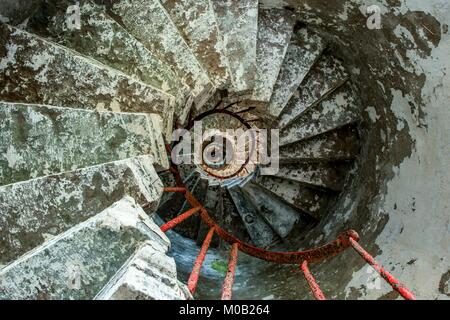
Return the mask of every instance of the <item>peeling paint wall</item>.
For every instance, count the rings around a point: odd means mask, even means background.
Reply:
[[[294,9],[298,19],[327,37],[335,54],[341,58],[352,73],[352,82],[358,85],[365,120],[360,129],[366,144],[352,183],[336,205],[335,215],[323,220],[304,247],[321,244],[332,239],[344,229],[353,228],[359,231],[362,244],[383,264],[421,299],[449,299],[450,239],[449,188],[450,182],[450,139],[449,74],[450,36],[448,32],[450,21],[450,3],[445,0],[422,1],[418,0],[398,1],[325,1],[321,0],[285,1],[263,0],[265,6],[288,6]],[[377,290],[375,273],[351,250],[339,257],[311,269],[328,297],[370,299],[397,298],[391,288],[381,281],[381,287]],[[280,280],[278,267],[271,267],[262,273],[274,272],[280,284],[272,284],[276,279],[265,281],[274,298],[311,298],[308,288],[299,284],[298,273]],[[369,30],[366,26],[365,8],[374,3],[381,8],[382,30]],[[264,291],[264,280],[257,291]]]

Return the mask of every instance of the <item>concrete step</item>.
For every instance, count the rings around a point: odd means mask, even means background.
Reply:
[[[311,71],[308,76],[292,97],[280,116],[278,124],[278,128],[282,128],[285,127],[294,121],[305,112],[308,108],[312,108],[328,97],[332,93],[346,82],[348,78],[348,74],[345,70],[340,61],[334,57],[329,55],[323,55],[322,57]]]
[[[213,8],[209,0],[160,0],[170,17],[193,52],[208,74],[215,86],[219,88],[227,85],[229,81],[229,77],[227,68],[228,62],[223,50],[223,45],[222,40],[219,34]]]
[[[151,211],[155,211],[161,196],[163,186],[152,164],[152,156],[142,156],[103,164],[60,174],[48,176],[0,187],[0,201],[2,205],[0,219],[0,264],[7,264],[26,252],[43,243],[47,238],[55,236],[84,221],[96,213],[100,212],[121,199],[126,195],[133,197],[139,205],[144,206]]]
[[[274,87],[273,92],[268,108],[270,114],[274,117],[278,117],[281,113],[293,95],[316,61],[320,56],[324,48],[324,42],[321,38],[305,29],[303,29],[296,32],[292,37],[289,45],[276,83]]]
[[[264,219],[281,238],[286,238],[294,228],[297,226],[301,228],[307,226],[311,221],[310,217],[304,213],[296,210],[283,201],[269,193],[263,188],[253,183],[249,183],[241,189],[246,193],[247,198],[251,200],[253,205],[257,208],[260,214]]]
[[[158,89],[132,79],[121,72],[92,60],[78,55],[73,51],[16,28],[1,23],[0,28],[0,41],[3,45],[0,67],[0,83],[5,85],[0,91],[0,100],[15,102],[55,105],[62,107],[78,108],[101,111],[158,113],[165,119],[172,116],[174,105],[174,97]]]
[[[245,225],[243,224],[241,216],[233,200],[230,195],[226,190],[222,190],[223,214],[223,220],[217,223],[225,230],[237,238],[244,242],[253,244],[252,239],[249,234]]]
[[[320,220],[323,215],[328,203],[328,198],[327,194],[321,191],[309,188],[299,183],[272,176],[261,176],[256,181],[257,184],[264,188],[269,192],[277,196],[299,210],[307,213],[315,219]]]
[[[147,242],[142,245],[109,282],[99,293],[95,298],[97,300],[183,300],[192,299],[192,296],[186,286],[177,280],[177,271],[174,259],[166,255],[167,247],[158,246],[151,242]]]
[[[309,161],[338,160],[349,160],[353,159],[358,155],[360,147],[358,131],[354,125],[348,125],[336,130],[330,131],[299,142],[283,146],[280,149],[280,163],[295,163]]]
[[[120,22],[125,29],[147,47],[157,57],[171,66],[181,80],[191,88],[193,97],[200,95],[210,83],[209,78],[201,66],[164,8],[158,0],[133,1],[119,0],[107,5],[107,12],[115,19]]]
[[[169,244],[169,240],[131,197],[125,197],[97,215],[81,223],[31,251],[7,266],[0,270],[0,299],[26,300],[47,299],[92,299],[109,281],[143,242],[149,240],[167,248]]]
[[[254,86],[256,71],[256,54],[258,27],[258,0],[231,0],[227,1],[217,0],[211,0],[217,21],[219,32],[223,42],[223,49],[228,61],[229,70],[235,92],[251,91]]]
[[[68,6],[72,5],[74,1],[66,0],[51,0],[40,4],[39,8],[33,14],[26,25],[26,30],[39,35],[51,41],[72,49],[86,56],[90,57],[124,73],[137,80],[176,96],[178,95],[183,84],[170,67],[157,58],[119,24],[105,13],[104,8],[90,1],[80,2],[81,30],[69,30],[66,23],[67,15],[66,11]]]
[[[269,102],[272,95],[273,89],[277,79],[293,32],[294,20],[290,12],[285,10],[277,9],[260,9],[258,17],[258,36],[257,49],[255,86],[252,99],[258,101]]]
[[[355,95],[350,86],[347,84],[334,93],[328,98],[319,104],[309,109],[305,112],[291,124],[283,129],[280,134],[280,145],[285,145],[321,134],[344,126],[356,122],[360,119],[360,107],[355,99]]]
[[[85,110],[38,105],[7,103],[0,102],[0,171],[0,185],[23,181],[42,176],[54,174],[103,163],[147,154],[153,156],[154,164],[158,170],[168,168],[169,165],[161,132],[161,119],[159,115],[87,111]]]
[[[258,211],[240,188],[236,187],[228,190],[229,193],[238,211],[250,237],[253,243],[258,247],[262,248],[266,248],[277,242],[279,239],[275,232],[272,229],[260,215]]]
[[[309,186],[325,189],[329,189],[333,191],[341,191],[344,187],[346,175],[350,166],[345,163],[299,163],[297,164],[291,164],[282,166],[279,171],[275,176],[281,178],[305,184]]]

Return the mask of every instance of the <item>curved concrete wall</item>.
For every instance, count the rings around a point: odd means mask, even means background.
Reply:
[[[355,178],[336,206],[334,213],[324,220],[304,246],[316,245],[332,239],[345,229],[353,228],[359,232],[362,244],[390,271],[409,287],[421,299],[448,299],[450,295],[450,216],[449,212],[450,176],[450,111],[449,100],[450,35],[447,28],[450,23],[450,4],[447,0],[369,1],[327,1],[323,0],[281,1],[263,0],[265,6],[290,7],[301,21],[329,38],[333,49],[346,63],[359,90],[365,121],[361,128],[365,143],[359,165],[355,172]],[[373,299],[398,297],[382,280],[379,290],[375,275],[354,252],[350,251],[328,262],[311,268],[328,297]],[[283,289],[274,289],[274,299],[293,289],[299,297],[307,298],[309,293],[295,287],[303,280],[289,276]],[[381,30],[367,28],[367,8],[370,4],[380,7]]]

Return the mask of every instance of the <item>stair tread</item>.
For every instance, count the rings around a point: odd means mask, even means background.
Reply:
[[[311,71],[305,81],[294,94],[281,115],[279,119],[278,127],[282,128],[288,125],[308,109],[321,101],[323,98],[347,81],[348,75],[340,61],[329,55],[323,55],[322,57]]]
[[[119,20],[126,30],[147,47],[156,56],[161,60],[172,66],[180,79],[192,89],[192,94],[194,97],[200,95],[208,85],[210,81],[207,75],[161,4],[158,0],[147,0],[145,1],[118,1],[108,6],[108,10],[114,18]]]
[[[29,20],[26,26],[27,31],[38,34],[58,44],[63,45],[121,71],[133,78],[176,96],[183,85],[170,67],[157,58],[113,19],[107,15],[102,7],[90,2],[85,2],[80,4],[81,21],[83,21],[82,28],[74,32],[66,27],[66,8],[73,2],[66,0],[68,6],[61,6],[62,1],[58,0],[58,4],[53,0],[40,7]],[[46,16],[46,25],[42,25],[41,15]]]
[[[181,300],[192,299],[192,296],[185,285],[180,282],[177,278],[177,270],[174,258],[166,256],[167,249],[149,242],[141,246],[135,253],[116,274],[103,289],[99,292],[95,298],[97,300]]]
[[[275,197],[266,191],[261,187],[252,183],[249,183],[241,188],[246,193],[248,198],[252,201],[253,205],[257,208],[259,213],[278,235],[282,238],[286,238],[297,224],[305,226],[309,223],[309,217],[303,213],[294,209],[283,201]]]
[[[256,53],[258,26],[258,0],[235,0],[223,1],[211,0],[213,6],[220,35],[222,39],[224,52],[227,58],[229,70],[233,86],[236,92],[240,92],[252,90],[254,85],[256,70]]]
[[[156,225],[130,197],[126,197],[97,215],[81,223],[31,251],[7,266],[0,270],[0,299],[35,299],[92,299],[116,273],[143,242],[147,240],[151,240],[166,248],[169,246],[169,241]]]
[[[243,223],[240,215],[235,205],[233,200],[230,195],[226,190],[222,189],[222,195],[223,211],[222,215],[223,219],[218,223],[223,229],[237,238],[244,242],[252,243],[251,238],[246,228]]]
[[[358,121],[360,116],[358,103],[356,101],[354,94],[349,85],[345,85],[319,104],[309,109],[303,114],[288,126],[281,130],[280,137],[280,145],[284,145],[320,134]]]
[[[0,130],[2,134],[0,138],[0,154],[6,155],[0,159],[0,186],[51,174],[69,171],[106,162],[130,158],[135,156],[147,154],[151,155],[158,170],[168,168],[168,159],[165,153],[164,143],[160,126],[161,119],[159,115],[149,114],[102,112],[38,105],[7,103],[0,102]]]
[[[104,111],[141,112],[156,113],[167,119],[173,111],[174,97],[148,85],[134,80],[122,73],[100,63],[75,54],[75,52],[24,31],[2,24],[0,28],[0,36],[6,48],[6,59],[1,67],[0,82],[5,84],[0,93],[0,99],[13,102],[34,103],[55,105],[63,107],[94,109]]]
[[[257,46],[255,86],[252,99],[258,101],[262,101],[269,102],[289,44],[293,31],[294,21],[291,15],[284,10],[276,9],[260,9],[258,19],[258,39]]]
[[[280,162],[284,163],[291,162],[295,162],[309,160],[345,160],[354,159],[359,152],[360,143],[359,142],[359,137],[356,128],[350,125],[331,131],[327,132],[299,142],[283,146],[280,149]]]
[[[296,164],[287,164],[280,168],[278,173],[275,176],[280,178],[300,182],[308,185],[336,191],[341,191],[345,183],[345,179],[349,166],[344,163],[300,163]]]
[[[210,78],[216,87],[222,87],[229,81],[229,77],[227,69],[227,60],[222,50],[223,45],[218,30],[213,9],[209,0],[161,0],[161,2],[187,43],[204,67]]]
[[[261,176],[256,182],[256,183],[270,192],[276,195],[294,207],[307,213],[317,220],[320,220],[324,213],[328,202],[327,196],[324,192],[312,189],[296,182],[282,179],[277,177],[267,176]]]
[[[278,237],[269,225],[265,221],[260,215],[258,211],[249,200],[240,188],[232,188],[227,190],[228,191],[238,211],[250,237],[251,237],[253,243],[258,247],[262,248],[266,248],[275,243],[278,239]]]
[[[294,93],[308,73],[315,62],[318,59],[322,52],[325,44],[321,38],[304,30],[300,30],[292,36],[291,41],[288,47],[283,63],[273,90],[273,94],[270,101],[268,109],[270,114],[274,117],[278,117],[282,112]]]
[[[139,156],[129,159],[116,161],[50,176],[43,177],[0,187],[0,204],[2,202],[0,230],[0,264],[5,264],[44,242],[46,237],[50,235],[57,235],[92,216],[92,215],[105,209],[126,195],[132,196],[140,205],[145,206],[151,211],[155,210],[161,196],[163,186],[152,164],[152,156]]]

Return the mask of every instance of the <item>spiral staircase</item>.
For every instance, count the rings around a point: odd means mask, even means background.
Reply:
[[[191,299],[192,295],[177,277],[176,265],[170,254],[170,241],[158,227],[193,209],[186,192],[199,202],[217,226],[246,245],[269,252],[293,252],[299,250],[324,217],[335,214],[333,207],[359,170],[355,161],[360,155],[360,124],[362,105],[347,70],[323,37],[297,20],[289,9],[264,8],[255,0],[152,0],[80,1],[81,29],[71,29],[68,24],[70,1],[35,1],[32,12],[18,23],[11,19],[0,24],[0,131],[0,211],[0,299]],[[169,156],[172,130],[178,128],[192,129],[197,120],[202,120],[206,127],[216,129],[243,128],[280,129],[280,171],[269,175],[261,174],[262,163],[246,163],[245,171],[232,172],[231,177],[219,178],[201,166],[181,165],[174,171]],[[189,213],[190,219],[173,226],[176,233],[201,245],[207,237],[213,250],[228,250],[234,247],[225,237],[214,237],[200,215]],[[181,186],[185,192],[163,192]],[[164,220],[155,223],[155,213]]]

